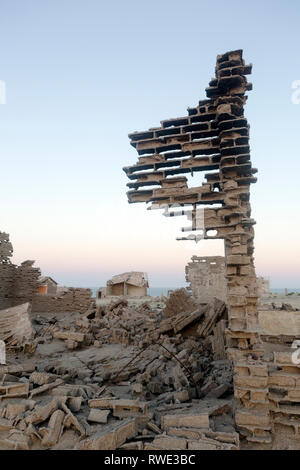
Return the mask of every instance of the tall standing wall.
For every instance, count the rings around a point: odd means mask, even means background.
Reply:
[[[123,168],[129,179],[127,196],[130,203],[141,202],[150,203],[150,208],[169,208],[168,216],[187,215],[192,222],[191,227],[183,228],[183,232],[192,231],[182,240],[224,239],[225,251],[225,274],[227,290],[229,320],[226,332],[228,357],[235,363],[234,387],[235,391],[235,422],[240,433],[250,444],[271,446],[274,438],[273,395],[272,384],[274,380],[272,368],[280,369],[276,355],[267,356],[261,340],[257,308],[257,285],[254,264],[254,221],[251,217],[250,194],[250,184],[256,182],[254,175],[257,170],[252,168],[249,143],[249,125],[244,115],[245,93],[253,88],[246,77],[252,71],[252,65],[245,65],[241,49],[217,56],[215,75],[206,91],[207,99],[200,101],[196,107],[189,108],[186,116],[161,121],[161,126],[129,134],[131,144],[139,154],[137,164]],[[184,174],[199,171],[211,171],[205,175],[205,182],[200,186],[190,187]],[[284,365],[290,373],[291,359]],[[290,382],[292,388],[298,385],[295,379]],[[300,371],[300,365],[293,368],[295,374]],[[199,228],[199,220],[203,221]]]

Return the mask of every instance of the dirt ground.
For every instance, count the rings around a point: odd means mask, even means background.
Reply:
[[[276,307],[281,307],[282,303],[290,304],[293,308],[295,308],[300,309],[300,293],[291,293],[287,295],[281,294],[271,294],[267,296],[262,297],[261,302],[261,304],[268,304],[275,303]]]

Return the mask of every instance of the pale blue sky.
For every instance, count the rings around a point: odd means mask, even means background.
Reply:
[[[0,105],[0,141],[1,163],[0,207],[1,220],[0,229],[10,233],[15,252],[14,260],[35,259],[44,274],[50,274],[61,283],[86,286],[103,284],[112,274],[132,269],[147,271],[153,286],[184,284],[184,267],[192,254],[214,254],[214,245],[204,242],[187,248],[175,240],[177,234],[170,222],[158,214],[149,213],[144,205],[128,205],[126,195],[126,177],[121,167],[135,163],[137,154],[129,144],[127,133],[159,125],[160,120],[186,114],[186,109],[205,97],[205,88],[214,73],[216,55],[234,49],[243,48],[246,63],[253,63],[253,74],[248,78],[253,84],[245,112],[251,126],[251,148],[253,165],[259,169],[257,185],[252,185],[251,199],[256,226],[255,260],[258,274],[269,276],[273,287],[300,287],[299,156],[300,105],[291,104],[292,82],[300,79],[299,27],[300,4],[298,0],[253,0],[247,3],[236,1],[170,0],[138,1],[54,0],[50,2],[33,0],[0,0],[0,79],[5,81],[7,89],[7,105]],[[216,243],[216,254],[223,252],[220,243]]]

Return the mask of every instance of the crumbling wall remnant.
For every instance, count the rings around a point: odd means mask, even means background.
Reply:
[[[9,235],[3,232],[0,232],[0,308],[5,308],[10,307],[24,303],[31,302],[37,291],[38,287],[38,279],[40,276],[40,269],[33,267],[34,261],[29,260],[25,261],[18,266],[11,263],[11,259],[13,252],[13,247],[9,240]]]
[[[270,294],[270,282],[269,280],[264,278],[265,277],[257,277],[257,288],[258,296],[260,297],[265,296]]]
[[[70,288],[59,295],[55,295],[49,294],[50,295],[37,294],[34,296],[32,306],[32,311],[41,313],[46,312],[51,312],[55,313],[64,312],[78,312],[82,313],[86,311],[89,307],[91,303],[91,289],[85,288]]]
[[[264,359],[264,350],[261,339],[257,308],[258,293],[254,262],[254,221],[251,217],[250,184],[256,182],[254,175],[257,171],[251,164],[249,141],[249,125],[244,115],[245,93],[253,88],[246,78],[253,66],[245,64],[242,50],[235,50],[217,56],[215,74],[206,90],[207,99],[200,101],[196,107],[189,108],[186,116],[161,121],[161,126],[129,134],[132,146],[137,150],[139,156],[137,164],[123,168],[130,181],[128,195],[129,202],[148,202],[152,209],[163,208],[166,215],[166,207],[182,206],[181,210],[168,210],[168,216],[186,215],[192,222],[191,226],[183,228],[184,232],[191,231],[191,235],[180,238],[181,240],[224,239],[225,251],[225,274],[228,298],[227,356],[235,363],[235,423],[240,433],[249,443],[268,444],[272,441],[272,419],[271,410],[275,406],[280,414],[280,405],[273,403],[268,366]],[[211,171],[205,175],[205,181],[201,186],[189,187],[185,174],[198,171]],[[285,365],[285,358],[276,358],[277,364]],[[286,360],[289,366],[291,361]]]
[[[214,297],[227,302],[227,295],[225,275],[225,258],[221,256],[209,256],[203,257],[197,256],[193,256],[191,260],[185,268],[186,274],[186,281],[190,283],[188,289],[192,291],[193,297],[199,302],[204,303],[208,303],[212,301]]]

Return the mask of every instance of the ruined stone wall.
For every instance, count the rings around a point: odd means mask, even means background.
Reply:
[[[0,232],[0,309],[5,308],[10,306],[10,300],[13,292],[14,276],[15,270],[15,266],[11,264],[10,258],[11,258],[13,251],[12,245],[9,241],[9,235],[3,232]]]
[[[227,286],[229,319],[226,331],[227,355],[234,362],[235,422],[238,430],[248,444],[274,446],[283,436],[279,428],[290,430],[289,440],[294,443],[300,441],[300,365],[295,360],[289,344],[274,345],[262,341],[260,326],[258,320],[258,287],[254,263],[254,221],[251,217],[250,185],[256,182],[254,174],[258,171],[251,165],[249,139],[249,124],[244,115],[244,106],[247,99],[245,92],[252,89],[252,84],[247,81],[246,75],[251,74],[252,64],[246,66],[241,49],[217,56],[215,74],[206,90],[207,99],[200,101],[196,107],[188,108],[188,115],[161,121],[161,126],[129,134],[131,144],[139,154],[137,164],[123,168],[129,179],[127,196],[130,203],[149,202],[152,208],[169,208],[168,217],[186,215],[192,222],[191,227],[184,227],[181,231],[193,233],[177,240],[224,239],[225,251],[225,277]],[[184,173],[216,170],[205,175],[205,182],[200,186],[190,187]],[[193,207],[187,210],[172,210],[177,205]],[[198,225],[198,220],[205,222]]]
[[[300,449],[300,363],[296,364],[292,354],[296,351],[291,349],[291,339],[287,339],[286,342],[264,342],[265,355],[263,361],[257,361],[249,359],[236,363],[234,388],[235,396],[244,406],[236,410],[235,417],[236,425],[240,435],[245,437],[249,444],[256,445],[260,444],[267,448]]]
[[[63,312],[78,312],[82,313],[86,311],[89,307],[91,302],[91,290],[83,288],[69,288],[69,291],[64,292],[60,295],[47,295],[39,294],[35,295],[32,305],[32,312],[39,312],[37,313],[50,312],[56,313]]]
[[[147,287],[143,286],[136,286],[128,284],[127,283],[126,288],[127,294],[125,295],[136,297],[142,297],[147,295]]]
[[[12,306],[21,304],[27,302],[31,303],[38,290],[39,284],[38,280],[41,274],[40,269],[32,266],[33,262],[25,261],[20,266],[16,266],[14,277],[14,282],[12,298]]]
[[[218,256],[203,257],[193,256],[191,260],[185,268],[186,276],[186,281],[190,283],[189,290],[191,290],[194,298],[201,303],[208,303],[212,301],[214,297],[227,302],[227,294],[225,276],[225,261],[224,257]]]
[[[125,295],[125,291],[124,282],[116,284],[111,284],[107,283],[107,285],[106,292],[108,296],[121,296]]]
[[[55,295],[57,292],[57,284],[53,282],[50,280],[48,280],[47,283],[47,294],[51,294]]]
[[[257,277],[257,289],[258,295],[259,297],[270,294],[270,284],[269,280],[262,277]]]
[[[16,266],[11,264],[0,264],[0,309],[7,308],[12,306],[12,302],[14,285],[14,278],[16,270]]]
[[[4,232],[0,232],[0,264],[8,264],[12,263],[10,259],[13,253],[13,249],[12,245],[9,240],[9,234],[8,234]]]
[[[34,261],[25,261],[19,266],[15,265],[11,263],[11,257],[13,253],[13,249],[12,245],[9,241],[9,235],[3,232],[0,232],[0,308],[6,308],[28,302],[31,302],[38,289],[38,280],[41,274],[39,268],[33,267]]]

